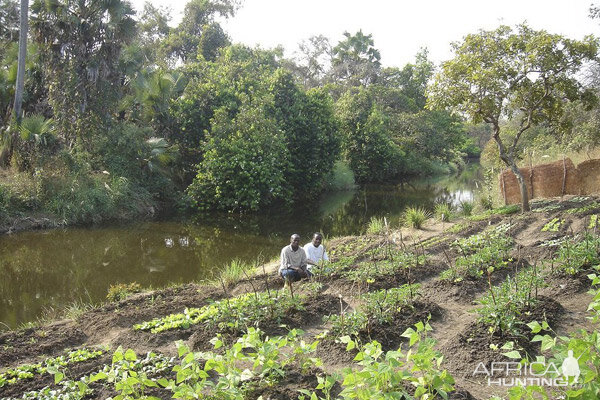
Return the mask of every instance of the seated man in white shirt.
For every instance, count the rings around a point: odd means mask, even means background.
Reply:
[[[322,261],[329,261],[326,251],[322,243],[322,234],[318,232],[313,234],[312,242],[308,243],[303,247],[307,257],[308,270],[310,271],[313,266],[317,266]]]

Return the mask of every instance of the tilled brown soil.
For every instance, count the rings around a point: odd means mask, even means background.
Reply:
[[[486,327],[477,321],[477,302],[490,288],[486,277],[454,283],[441,281],[438,276],[459,254],[449,246],[456,239],[470,236],[492,226],[511,222],[509,233],[515,241],[511,262],[504,268],[493,271],[491,285],[498,285],[508,276],[523,268],[534,265],[540,269],[551,260],[556,246],[540,246],[548,241],[585,231],[590,213],[566,213],[566,211],[599,200],[592,198],[586,202],[552,201],[560,208],[547,212],[532,212],[524,215],[494,216],[482,221],[470,222],[458,233],[444,232],[451,224],[427,225],[424,231],[406,230],[394,236],[394,240],[378,237],[348,237],[331,240],[328,246],[333,258],[354,257],[357,264],[373,259],[373,250],[380,246],[411,247],[418,248],[418,243],[441,235],[445,240],[423,249],[428,256],[426,263],[406,272],[367,284],[354,282],[340,276],[322,280],[322,288],[316,291],[304,282],[295,283],[295,293],[308,295],[304,311],[292,312],[278,320],[263,320],[257,326],[269,336],[286,334],[290,328],[305,329],[308,341],[330,327],[322,317],[351,311],[360,305],[360,295],[368,291],[396,287],[404,283],[421,283],[420,296],[413,308],[394,315],[392,323],[370,323],[368,330],[360,333],[360,341],[378,340],[385,350],[408,347],[401,335],[406,328],[431,316],[432,335],[438,342],[437,348],[444,354],[444,366],[456,378],[457,388],[450,399],[487,399],[498,392],[472,377],[472,372],[479,362],[501,361],[503,356],[494,348],[512,340],[530,354],[538,354],[539,345],[529,343],[530,335],[519,337],[504,337],[491,335]],[[281,290],[282,281],[270,270],[225,289],[193,283],[134,295],[121,302],[106,304],[86,313],[76,320],[58,321],[48,325],[0,334],[0,370],[64,354],[67,349],[108,345],[111,350],[102,357],[71,366],[69,372],[73,379],[91,373],[110,361],[110,354],[119,346],[132,349],[139,354],[153,351],[176,356],[175,342],[181,340],[194,350],[212,350],[210,341],[217,332],[200,324],[156,334],[134,330],[134,324],[182,311],[189,307],[199,307],[226,297],[266,290]],[[551,274],[546,277],[546,286],[540,289],[540,304],[523,316],[523,322],[547,320],[556,332],[566,333],[576,328],[590,328],[586,310],[591,297],[586,293],[589,288],[588,269],[575,276]],[[317,375],[336,371],[353,364],[356,351],[346,352],[345,345],[330,339],[322,339],[316,353],[324,362],[322,369],[305,372],[290,370],[283,381],[267,387],[259,385],[249,398],[282,399],[297,398],[299,389],[315,389]],[[51,375],[43,375],[0,388],[0,397],[20,397],[21,393],[53,384]],[[541,232],[544,225],[556,216],[565,220],[557,232]],[[116,394],[94,383],[94,398],[102,399]],[[234,341],[239,331],[225,329],[221,332],[226,341]],[[170,398],[164,390],[156,390],[153,394],[160,398]],[[339,385],[332,393],[341,391]]]

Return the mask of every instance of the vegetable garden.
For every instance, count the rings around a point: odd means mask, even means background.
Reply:
[[[594,399],[599,397],[600,343],[597,338],[600,321],[600,237],[597,231],[597,213],[583,202],[532,202],[534,212],[520,215],[487,213],[457,222],[462,229],[442,229],[434,236],[420,237],[425,231],[382,232],[363,237],[349,237],[329,240],[332,263],[318,270],[313,281],[294,283],[294,294],[284,289],[274,273],[249,275],[220,289],[217,285],[190,284],[148,293],[137,293],[87,312],[76,320],[0,334],[0,398],[5,399],[304,399],[498,399],[559,398]],[[488,369],[493,362],[512,362],[523,367],[549,362],[561,365],[572,351],[579,359],[580,375],[576,384],[572,379],[562,386],[531,385],[506,387],[489,385],[486,377],[472,374],[479,364]],[[556,222],[561,221],[558,230],[544,228]],[[598,201],[589,197],[589,205]]]

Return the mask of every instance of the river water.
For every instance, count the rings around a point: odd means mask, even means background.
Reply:
[[[276,259],[281,248],[288,244],[291,233],[300,233],[303,243],[310,240],[312,232],[321,231],[326,238],[363,233],[372,216],[386,217],[393,227],[397,225],[401,214],[406,206],[422,206],[431,210],[436,202],[443,201],[458,204],[462,201],[472,201],[481,180],[480,168],[476,165],[471,165],[459,175],[440,177],[401,184],[369,185],[352,191],[328,193],[317,204],[297,207],[286,215],[264,215],[242,216],[226,214],[191,218],[179,221],[147,222],[116,226],[85,228],[73,228],[27,232],[0,236],[0,330],[19,326],[53,310],[60,310],[75,302],[98,303],[104,300],[111,284],[136,282],[145,287],[159,288],[168,285],[206,279],[235,258],[251,263],[260,257],[267,260]]]

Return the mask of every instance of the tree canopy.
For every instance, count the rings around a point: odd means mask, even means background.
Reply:
[[[579,42],[522,26],[468,35],[463,42],[454,44],[455,58],[445,63],[428,90],[436,68],[424,48],[404,66],[382,66],[383,57],[372,35],[364,31],[346,32],[337,44],[318,34],[301,43],[295,58],[286,58],[283,48],[263,49],[235,44],[221,26],[222,20],[234,16],[239,6],[238,0],[192,0],[187,4],[182,22],[172,27],[168,8],[148,5],[136,16],[126,0],[34,0],[31,9],[31,29],[23,96],[24,128],[13,126],[9,120],[17,61],[18,3],[14,0],[0,0],[0,158],[35,181],[46,192],[30,202],[62,214],[71,209],[75,220],[95,215],[82,205],[81,198],[91,199],[92,208],[123,207],[124,201],[114,201],[116,190],[134,203],[175,204],[177,208],[245,212],[319,199],[336,165],[352,169],[357,183],[392,182],[460,167],[465,156],[478,156],[490,134],[487,130],[465,126],[465,117],[491,126],[491,133],[509,164],[522,149],[521,140],[538,141],[547,130],[565,136],[567,130],[578,137],[569,146],[585,150],[599,142],[594,134],[597,118],[588,109],[594,98],[575,78],[583,63],[595,56],[597,47],[592,37]],[[2,156],[16,142],[14,159]],[[524,132],[535,125],[545,127],[525,136]],[[506,130],[505,120],[513,120]]]
[[[583,88],[576,75],[584,63],[596,57],[598,45],[595,39],[590,36],[581,41],[571,40],[542,30],[536,31],[523,24],[513,29],[504,25],[492,31],[484,31],[466,36],[463,41],[453,44],[454,58],[442,64],[442,68],[430,89],[428,99],[430,107],[451,108],[464,114],[474,122],[484,122],[492,125],[493,137],[498,146],[500,158],[516,175],[521,188],[523,210],[529,210],[528,195],[524,181],[515,161],[516,150],[523,133],[531,127],[544,122],[557,122],[564,113],[565,102],[580,99],[590,103],[594,97],[592,92]],[[518,121],[518,130],[509,142],[501,134],[501,122],[503,118]]]

